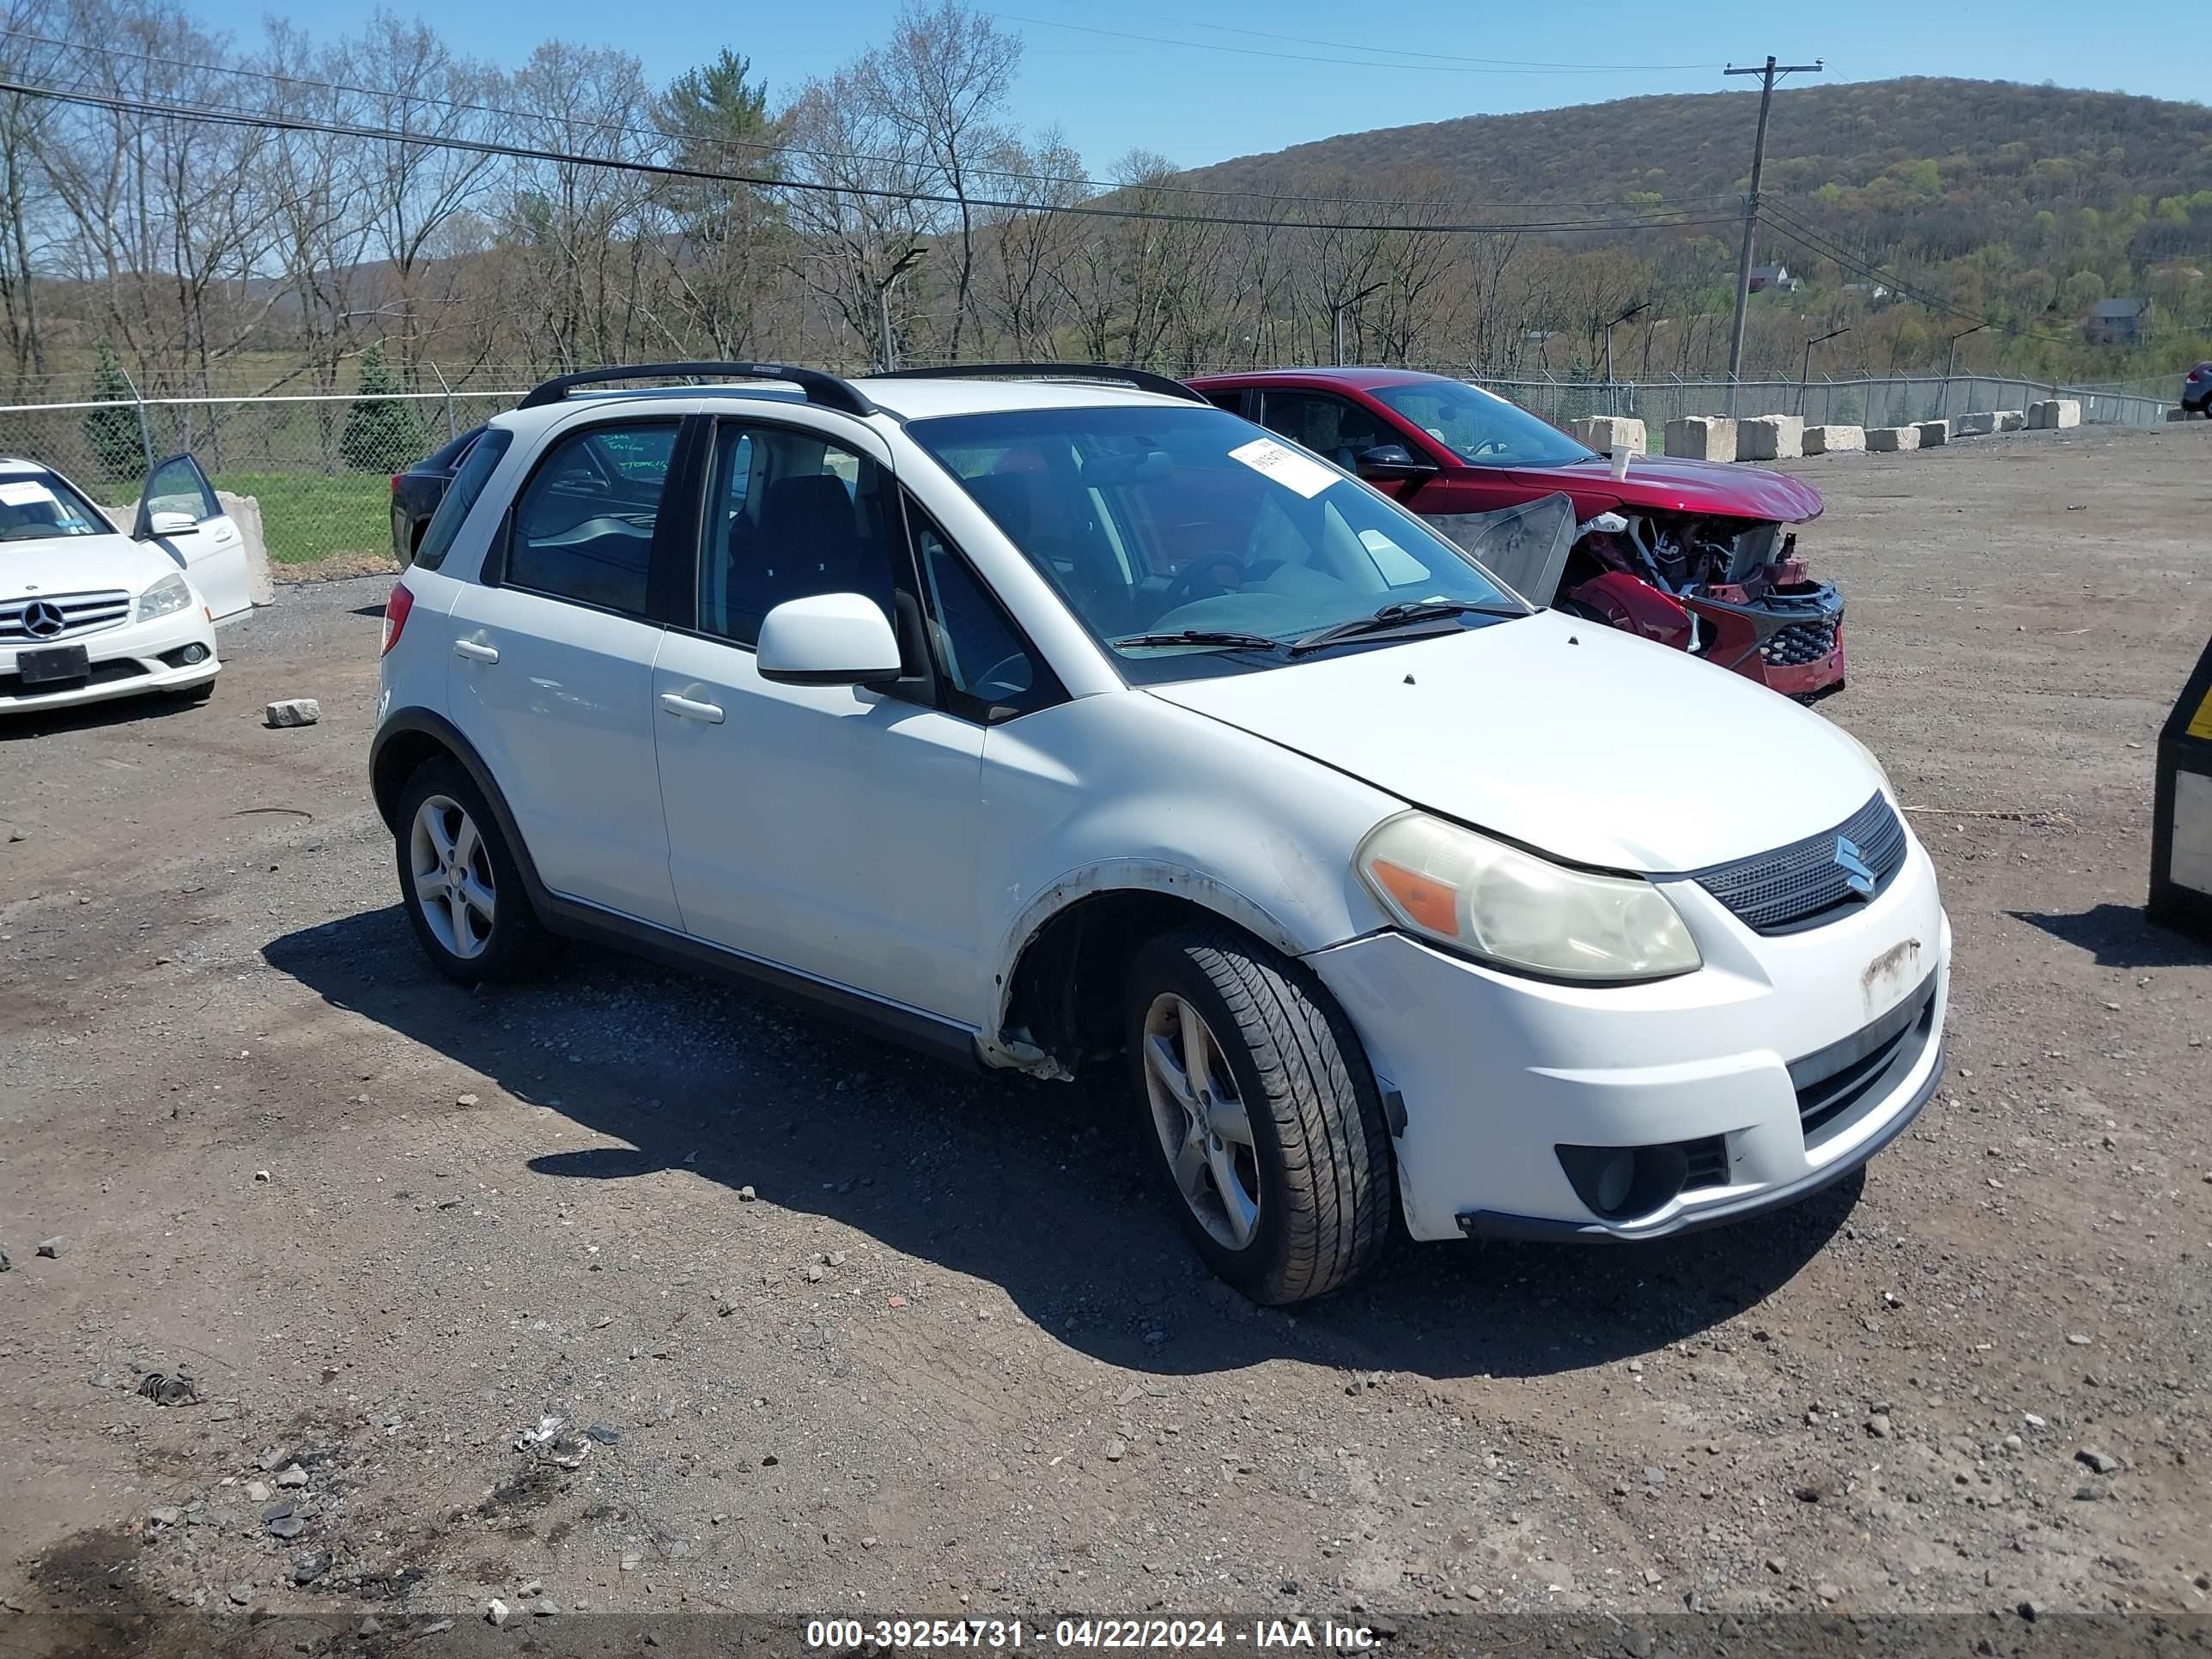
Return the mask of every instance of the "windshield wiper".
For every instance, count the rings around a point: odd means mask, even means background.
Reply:
[[[1382,606],[1370,615],[1335,624],[1297,638],[1289,644],[1289,654],[1297,655],[1343,641],[1389,632],[1406,624],[1470,614],[1512,618],[1527,615],[1526,611],[1493,602],[1443,599],[1392,603]]]
[[[1282,641],[1257,633],[1233,630],[1187,629],[1169,632],[1148,633],[1114,639],[1109,643],[1117,649],[1147,647],[1203,646],[1241,647],[1273,652],[1281,648]]]

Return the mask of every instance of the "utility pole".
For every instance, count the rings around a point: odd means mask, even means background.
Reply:
[[[1771,97],[1777,79],[1790,73],[1821,72],[1825,60],[1818,59],[1810,65],[1780,65],[1771,54],[1761,67],[1726,67],[1725,76],[1761,76],[1762,89],[1749,187],[1745,201],[1743,233],[1740,254],[1729,362],[1729,413],[1735,413],[1736,381],[1740,375],[1759,202],[1760,185]]]

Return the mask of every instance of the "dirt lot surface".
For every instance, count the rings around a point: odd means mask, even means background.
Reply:
[[[528,989],[460,993],[428,971],[398,910],[389,839],[364,797],[382,581],[300,586],[224,638],[230,666],[205,708],[118,707],[0,730],[0,1637],[12,1653],[153,1646],[147,1615],[194,1618],[246,1649],[295,1611],[331,1615],[360,1651],[456,1620],[459,1644],[496,1595],[542,1650],[581,1612],[995,1616],[1048,1609],[1405,1618],[1455,1611],[1971,1613],[2027,1628],[2019,1611],[2203,1609],[2212,1553],[2205,1372],[2212,1302],[2212,953],[2142,923],[2155,729],[2212,625],[2212,548],[2202,533],[2212,427],[1987,439],[1929,453],[1804,462],[1829,501],[1805,549],[1850,598],[1850,687],[1823,708],[1880,752],[1941,869],[1957,939],[1947,1086],[1914,1130],[1856,1179],[1778,1218],[1637,1249],[1425,1247],[1336,1298],[1288,1314],[1255,1310],[1204,1277],[1140,1175],[1129,1109],[1114,1090],[970,1079],[694,979],[586,953]],[[263,730],[264,700],[317,696],[320,726]],[[198,1403],[146,1397],[183,1372]]]

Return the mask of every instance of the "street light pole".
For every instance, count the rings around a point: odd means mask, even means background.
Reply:
[[[1964,338],[1989,328],[1992,325],[1985,320],[1950,337],[1942,407],[1943,418],[1948,419],[1952,381],[1955,370],[1958,343]]]
[[[916,244],[909,246],[877,286],[877,294],[880,335],[879,353],[881,369],[887,374],[897,368],[896,348],[891,318],[890,295],[899,277],[920,262],[929,251],[924,245]]]
[[[1345,366],[1346,359],[1344,323],[1345,315],[1366,298],[1387,286],[1387,281],[1371,284],[1346,299],[1332,303],[1330,307],[1333,361],[1336,366]]]
[[[1809,376],[1809,362],[1814,347],[1851,331],[1850,325],[1844,325],[1820,337],[1810,338],[1806,342],[1802,368],[1796,413],[1802,418],[1804,413],[1807,385]]]

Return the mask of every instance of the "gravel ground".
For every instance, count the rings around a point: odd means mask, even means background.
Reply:
[[[1850,688],[1822,708],[1881,753],[1942,872],[1957,938],[1948,1085],[1914,1130],[1858,1178],[1778,1217],[1638,1249],[1425,1247],[1340,1297],[1289,1314],[1255,1310],[1202,1275],[1139,1174],[1132,1114],[1114,1091],[969,1078],[699,981],[586,952],[530,988],[459,993],[422,964],[398,908],[388,837],[364,799],[382,581],[303,585],[224,637],[230,665],[205,708],[117,707],[0,729],[0,1644],[25,1653],[147,1649],[154,1616],[237,1636],[304,1613],[384,1626],[368,1650],[453,1618],[458,1644],[498,1596],[540,1646],[580,1613],[1000,1616],[1040,1608],[1411,1620],[1455,1612],[1993,1613],[2202,1610],[2212,1559],[2205,1401],[2212,953],[2142,923],[2154,732],[2209,629],[2202,501],[2212,428],[1988,439],[1930,453],[1804,462],[1830,502],[1807,551],[1850,596]],[[264,700],[319,696],[314,728],[263,730]]]

